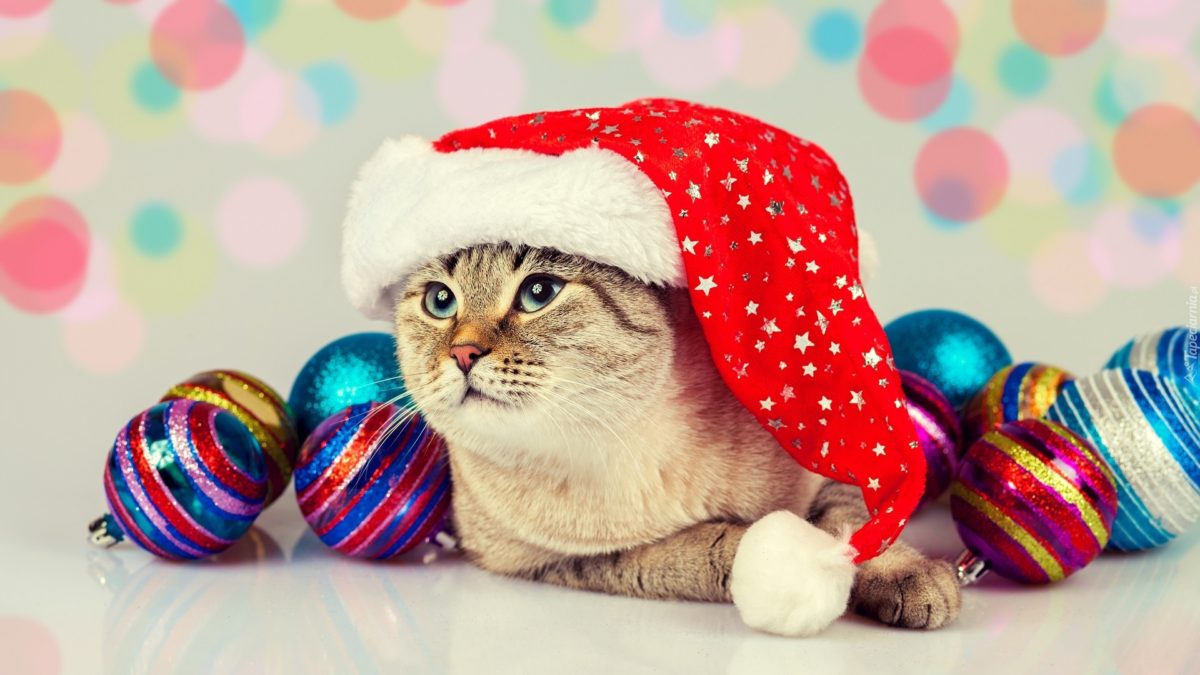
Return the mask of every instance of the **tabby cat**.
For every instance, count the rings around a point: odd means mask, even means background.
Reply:
[[[400,368],[418,409],[448,443],[454,486],[454,521],[464,549],[472,562],[491,572],[581,589],[648,598],[738,602],[735,559],[744,534],[757,522],[785,528],[801,516],[832,535],[856,527],[869,518],[858,489],[821,478],[798,465],[730,393],[715,368],[685,290],[648,286],[615,268],[554,250],[490,244],[469,248],[430,262],[408,278],[396,297],[395,320]],[[952,621],[960,607],[960,590],[950,563],[929,559],[901,541],[858,568],[850,591],[851,609],[889,624],[912,628],[936,628]],[[780,592],[771,611],[784,619],[792,604],[810,601]],[[785,587],[791,569],[772,570]]]

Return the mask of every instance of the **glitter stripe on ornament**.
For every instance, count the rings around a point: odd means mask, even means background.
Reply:
[[[1105,367],[1110,369],[1125,368],[1140,369],[1175,378],[1177,383],[1193,402],[1200,417],[1200,335],[1197,331],[1182,327],[1173,327],[1158,332],[1144,335],[1128,342],[1111,357]]]
[[[1003,576],[1026,583],[1044,583],[1061,580],[1088,565],[1108,543],[1117,507],[1117,493],[1113,478],[1098,452],[1081,436],[1056,423],[1039,420],[1020,420],[1005,423],[982,437],[964,455],[952,490],[951,511],[957,530],[974,557]],[[960,572],[968,583],[978,575],[973,561],[960,559]]]
[[[1067,562],[1053,543],[1061,538],[1064,530],[1056,524],[1048,521],[1039,511],[1034,500],[1025,499],[1023,495],[1038,494],[1039,500],[1045,498],[1044,494],[1038,491],[1038,481],[1028,476],[1027,472],[1008,457],[1003,450],[983,440],[970,450],[975,453],[975,472],[958,478],[978,496],[1019,529],[1023,539],[1017,540],[1028,549],[1031,541],[1036,543],[1036,547],[1029,549],[1030,555],[1036,559],[1049,574],[1055,566],[1061,569]],[[1054,565],[1049,565],[1046,560],[1038,558],[1039,550],[1044,550]],[[1051,575],[1048,580],[1058,580]]]
[[[380,505],[378,510],[380,526],[374,531],[361,538],[357,544],[348,538],[345,543],[348,554],[360,557],[379,558],[392,557],[411,547],[412,543],[427,540],[440,525],[448,503],[450,484],[447,459],[443,450],[436,453],[422,452],[427,461],[406,470],[420,476],[420,480],[409,489],[396,485],[386,502]],[[427,437],[421,444],[429,443],[433,440]]]
[[[182,514],[200,528],[223,543],[232,543],[261,512],[265,489],[259,476],[260,485],[251,496],[244,498],[221,487],[221,478],[212,468],[201,461],[195,443],[219,446],[221,441],[216,437],[219,426],[239,424],[227,415],[217,416],[221,411],[213,407],[198,410],[193,406],[173,406],[164,415],[161,441],[169,444],[176,466],[161,467],[160,472]],[[248,433],[242,427],[238,427],[242,433]],[[256,446],[254,452],[260,454]]]
[[[334,416],[338,420],[336,430],[314,455],[312,469],[306,472],[306,479],[315,480],[315,485],[297,480],[297,494],[301,509],[312,513],[315,518],[324,518],[324,512],[336,495],[345,489],[349,481],[362,473],[364,465],[371,461],[372,453],[366,451],[371,441],[389,423],[390,417],[366,406],[360,408],[356,405],[353,413],[348,407],[345,415]]]
[[[1035,503],[1034,507],[1045,517],[1043,523],[1059,526],[1070,534],[1071,539],[1078,545],[1086,545],[1082,538],[1087,535],[1102,548],[1107,542],[1109,535],[1101,516],[1092,503],[1075,489],[1059,472],[1069,467],[1060,463],[1065,461],[1059,456],[1055,461],[1055,466],[1051,468],[1030,453],[1025,446],[1011,439],[1003,438],[991,441],[1017,464],[1025,470],[1030,478],[1025,484],[1024,490],[1034,489],[1033,480],[1041,484],[1043,493],[1055,496],[1053,501],[1046,500]],[[1087,529],[1065,526],[1077,513]],[[1076,465],[1070,464],[1069,471],[1078,472]],[[1022,489],[1022,485],[1018,483],[1017,488]]]
[[[299,441],[293,415],[288,405],[276,391],[260,380],[248,374],[232,370],[212,370],[199,373],[171,388],[163,397],[163,401],[181,398],[209,403],[231,413],[254,435],[267,458],[268,505],[285,490],[290,479],[299,445]]]
[[[157,529],[134,502],[118,466],[117,458],[114,452],[106,463],[104,478],[104,488],[107,504],[118,523],[132,524],[132,527],[125,527],[122,532],[145,550],[161,557],[170,558],[184,558],[189,556],[168,541],[160,541],[162,535],[152,536],[146,533],[157,533]]]
[[[1120,504],[1111,546],[1123,550],[1136,550],[1165,544],[1200,519],[1200,494],[1197,490],[1196,457],[1200,449],[1200,427],[1195,414],[1173,380],[1142,370],[1121,369],[1104,371],[1065,385],[1059,400],[1048,413],[1048,418],[1062,423],[1088,438],[1106,458],[1117,480]]]
[[[1046,547],[1019,524],[1007,516],[984,497],[965,487],[962,483],[956,482],[951,486],[951,498],[960,500],[971,507],[968,511],[970,515],[976,518],[982,518],[984,522],[1003,533],[1012,545],[1017,546],[1021,556],[1014,556],[1010,546],[1000,545],[1006,549],[1005,556],[1011,561],[1019,564],[1023,573],[1033,578],[1040,576],[1049,581],[1063,578],[1063,571],[1061,566]],[[978,547],[985,551],[992,547],[978,543],[971,543],[971,547]],[[1027,558],[1036,568],[1022,563],[1022,558]],[[992,539],[992,543],[996,544],[1003,540]],[[1035,568],[1039,574],[1029,574]],[[977,525],[972,529],[981,530]]]
[[[1024,419],[1037,419],[1043,417],[1056,398],[1063,383],[1075,378],[1070,373],[1051,365],[1027,362],[1005,367],[996,372],[968,403],[965,409],[963,423],[964,449],[985,434],[997,428],[1004,423]]]
[[[182,406],[176,406],[169,413],[169,431],[172,447],[188,470],[184,473],[190,485],[209,502],[205,505],[220,510],[221,517],[256,517],[261,510],[261,503],[266,496],[261,480],[257,485],[219,453],[216,440],[205,430],[215,424],[216,408],[206,411],[184,410]],[[238,476],[245,479],[248,494],[240,494],[228,484],[235,482]],[[199,419],[202,414],[207,419]]]
[[[1152,406],[1148,417],[1143,407],[1147,397],[1158,397],[1167,394],[1166,382],[1145,371],[1107,371],[1117,376],[1099,379],[1100,388],[1108,397],[1105,401],[1109,413],[1127,418],[1122,431],[1143,431],[1140,438],[1132,434],[1128,442],[1120,444],[1119,452],[1147,452],[1174,459],[1170,446],[1178,440],[1159,433],[1159,425],[1151,418],[1158,413],[1156,407]],[[1140,466],[1143,471],[1130,471],[1132,484],[1146,497],[1147,504],[1154,508],[1164,525],[1179,534],[1200,516],[1200,495],[1195,494],[1193,481],[1172,461],[1158,461],[1154,471],[1148,471],[1150,464],[1126,464],[1126,466]],[[1174,505],[1186,506],[1191,516],[1172,508]],[[1151,458],[1144,455],[1135,460],[1140,463]],[[1109,445],[1117,451],[1117,443]]]
[[[121,429],[110,453],[104,477],[105,493],[114,527],[118,532],[108,531],[110,544],[125,536],[155,555],[174,559],[198,558],[224,550],[246,531],[263,506],[266,490],[262,452],[253,436],[231,414],[209,404],[183,399],[160,403],[138,415]],[[241,481],[245,494],[232,487]]]
[[[125,451],[121,457],[123,473],[139,505],[157,527],[177,546],[194,555],[203,555],[205,547],[216,547],[222,543],[206,533],[186,514],[181,514],[173,497],[157,472],[159,467],[150,465],[147,455],[161,449],[164,444],[153,446],[145,440],[144,428],[145,420],[144,414],[127,427],[128,431],[124,438]],[[174,460],[167,455],[156,457],[156,464]]]
[[[297,498],[307,523],[322,542],[344,554],[367,558],[390,558],[429,538],[442,525],[449,502],[450,480],[445,443],[413,412],[388,403],[367,403],[351,406],[320,424],[305,442],[298,458],[296,474]]]

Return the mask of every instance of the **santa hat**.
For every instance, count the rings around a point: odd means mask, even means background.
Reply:
[[[923,495],[924,460],[915,438],[885,334],[866,299],[860,277],[858,237],[850,192],[834,162],[818,146],[753,118],[729,111],[675,100],[641,100],[618,107],[531,113],[449,133],[432,142],[413,137],[386,142],[360,171],[344,225],[343,282],[352,303],[369,317],[387,319],[392,313],[394,288],[427,259],[479,243],[506,242],[553,248],[612,265],[647,283],[687,287],[717,368],[736,397],[800,464],[818,473],[861,488],[872,517],[845,542],[828,541],[860,562],[875,556],[894,541]]]

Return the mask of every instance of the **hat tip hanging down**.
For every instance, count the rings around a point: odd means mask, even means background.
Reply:
[[[872,517],[850,538],[855,563],[877,556],[894,541],[923,494],[924,460],[909,419],[886,335],[866,300],[861,278],[873,259],[855,226],[852,197],[834,161],[818,146],[749,116],[681,101],[643,100],[617,107],[530,113],[451,132],[431,143],[407,139],[367,164],[357,183],[344,226],[343,279],[354,304],[371,317],[391,316],[390,291],[423,261],[469,245],[502,241],[555,248],[619,267],[644,282],[687,287],[718,371],[735,396],[804,468],[860,487]],[[829,542],[795,533],[821,551],[830,550]],[[844,568],[815,565],[833,578],[845,578]]]

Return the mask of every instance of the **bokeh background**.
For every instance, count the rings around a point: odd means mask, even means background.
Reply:
[[[77,579],[85,565],[64,542],[83,542],[83,523],[102,510],[101,465],[117,427],[192,372],[219,367],[243,369],[287,392],[300,365],[322,344],[345,333],[374,328],[348,308],[338,283],[338,232],[347,190],[357,167],[385,136],[443,131],[519,111],[617,103],[643,96],[681,96],[753,114],[817,142],[837,158],[853,189],[859,222],[878,239],[884,263],[869,296],[884,321],[916,309],[949,306],[990,324],[1019,360],[1036,359],[1086,374],[1132,335],[1170,325],[1196,325],[1200,264],[1200,3],[1196,0],[779,0],[0,0],[0,505],[3,548],[29,554],[0,600],[0,653],[30,659],[23,672],[95,669],[103,634],[78,627],[98,623],[96,597],[62,598],[54,580]],[[302,530],[295,510],[275,510],[276,532]],[[85,608],[75,624],[64,616],[79,600]],[[169,583],[193,584],[190,568]]]
[[[372,327],[352,313],[338,288],[338,232],[347,188],[358,166],[387,135],[443,131],[519,111],[616,103],[642,96],[679,95],[760,116],[823,145],[841,164],[857,200],[859,223],[878,238],[884,262],[871,298],[885,321],[909,310],[939,306],[966,311],[993,327],[1019,359],[1040,359],[1086,373],[1134,333],[1193,321],[1200,274],[1200,121],[1200,2],[1189,0],[927,0],[772,2],[761,0],[108,0],[0,0],[0,375],[7,384],[0,412],[6,428],[50,419],[70,404],[72,451],[99,461],[113,429],[175,382],[200,369],[229,366],[257,374],[286,392],[303,359],[331,337]]]

